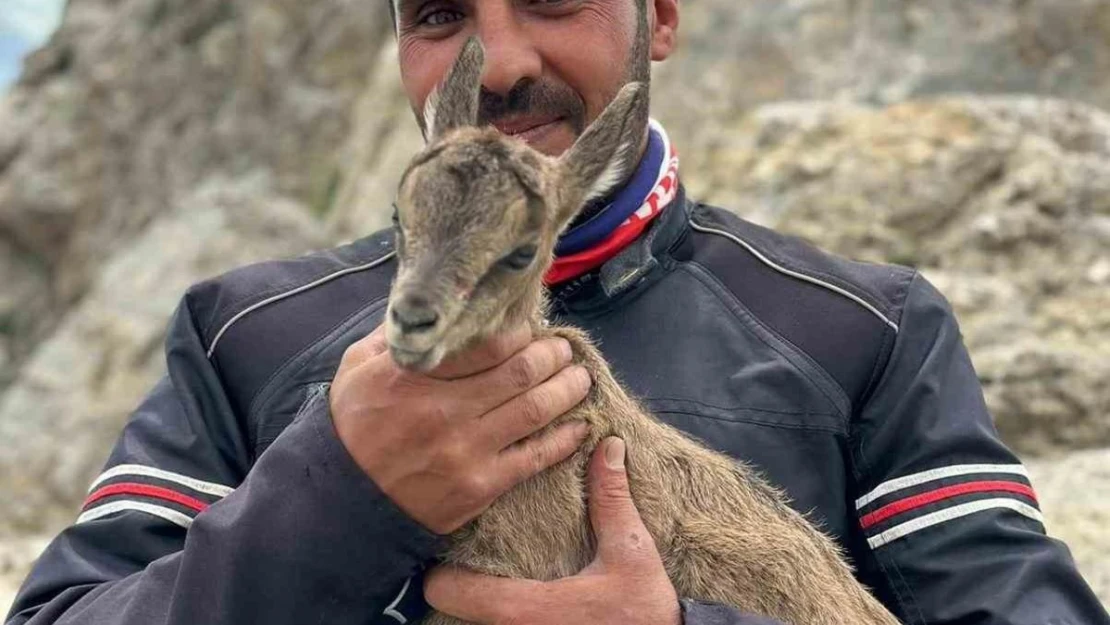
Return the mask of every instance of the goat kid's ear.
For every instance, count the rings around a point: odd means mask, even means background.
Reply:
[[[424,111],[424,123],[425,139],[429,143],[441,137],[451,130],[462,127],[475,126],[477,122],[481,79],[484,63],[484,50],[477,37],[470,37],[466,42],[444,80],[427,98]]]
[[[603,196],[624,180],[636,165],[632,152],[638,148],[645,132],[648,118],[648,88],[644,83],[635,82],[626,84],[598,118],[589,126],[576,142],[560,159],[562,170],[561,186],[567,193],[567,198],[580,198],[565,209],[574,213],[563,217],[568,221],[588,202]]]

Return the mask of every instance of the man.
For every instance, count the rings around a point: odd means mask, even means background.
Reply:
[[[563,428],[528,438],[583,398],[591,383],[573,368],[565,345],[515,328],[424,375],[401,372],[390,359],[379,328],[394,264],[389,232],[329,252],[242,269],[191,288],[177,311],[167,339],[168,375],[133,414],[77,521],[51,544],[19,594],[9,624],[415,623],[425,611],[424,598],[440,610],[479,623],[719,624],[756,625],[765,618],[678,597],[628,495],[621,440],[605,440],[590,464],[590,513],[598,539],[597,560],[576,576],[549,582],[498,579],[432,566],[443,535],[463,526],[509,488],[572,453],[582,432]],[[563,240],[552,284],[555,317],[593,332],[619,376],[659,418],[760,469],[842,545],[861,578],[905,623],[1110,624],[1063,545],[1046,537],[1025,471],[997,438],[951,312],[940,294],[911,269],[850,263],[684,198],[664,132],[643,120],[646,134],[639,164],[609,202],[590,208]],[[628,80],[647,80],[648,60],[664,60],[675,46],[679,0],[402,0],[395,8],[402,77],[419,121],[431,94],[468,36],[478,36],[486,49],[482,119],[550,154],[561,153]]]

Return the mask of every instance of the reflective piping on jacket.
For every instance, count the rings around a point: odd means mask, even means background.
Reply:
[[[869,546],[874,549],[882,546],[921,530],[952,520],[990,509],[1009,509],[1043,524],[1044,520],[1042,514],[1032,506],[1013,499],[997,498],[970,502],[925,515],[895,526],[868,539]]]
[[[861,298],[840,287],[802,273],[788,269],[773,262],[761,253],[750,244],[729,232],[700,225],[691,219],[690,223],[694,230],[705,233],[715,234],[729,239],[747,250],[760,261],[778,272],[791,277],[811,283],[841,295],[857,303],[872,313],[897,333],[899,329],[898,325],[886,317],[876,308]]]
[[[884,482],[867,494],[856,500],[855,504],[858,510],[879,498],[888,494],[911,487],[946,478],[975,474],[1012,474],[1030,478],[1024,466],[1020,464],[967,464],[942,467],[916,473]]]
[[[354,267],[351,267],[329,274],[310,283],[270,297],[254,304],[239,312],[223,325],[214,338],[211,345],[207,351],[206,356],[211,358],[221,338],[233,324],[252,312],[278,301],[309,290],[338,278],[351,274],[371,269],[380,265],[392,258],[396,252],[392,251],[370,263]]]
[[[94,508],[81,514],[74,524],[80,524],[95,520],[111,514],[123,511],[138,511],[159,517],[187,529],[191,526],[193,519],[185,514],[169,508],[143,502],[123,500],[110,503]]]
[[[383,611],[383,615],[388,616],[399,622],[400,624],[405,625],[408,623],[408,619],[396,609],[397,607],[404,598],[411,584],[412,578],[407,578],[399,593],[392,603]]]
[[[102,483],[113,478],[126,475],[136,475],[154,478],[182,485],[196,491],[221,497],[225,497],[233,492],[234,488],[223,485],[199,480],[194,478],[149,466],[133,464],[123,464],[111,468],[100,475],[89,488],[87,492],[91,493]]]

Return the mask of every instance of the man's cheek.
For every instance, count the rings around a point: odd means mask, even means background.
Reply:
[[[402,84],[410,102],[422,111],[427,98],[443,79],[458,53],[459,47],[447,41],[430,42],[413,38],[399,40],[398,47],[398,60]]]

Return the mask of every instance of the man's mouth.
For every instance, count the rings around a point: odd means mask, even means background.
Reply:
[[[537,141],[554,129],[557,124],[562,121],[563,117],[507,117],[491,123],[502,134],[520,139],[530,144]]]

